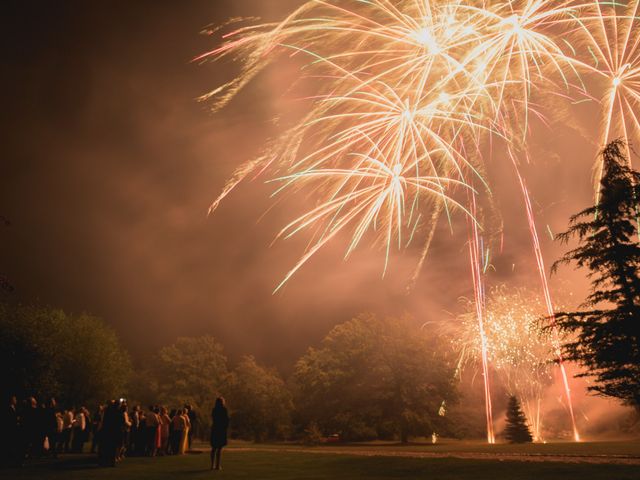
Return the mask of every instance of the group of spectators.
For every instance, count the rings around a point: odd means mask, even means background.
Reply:
[[[166,407],[150,406],[146,409],[136,406],[130,409],[125,399],[113,400],[97,408],[92,415],[85,406],[74,408],[59,408],[54,398],[40,405],[34,397],[28,397],[20,405],[14,395],[9,400],[2,421],[2,429],[7,434],[0,437],[5,445],[0,445],[4,465],[22,465],[26,460],[47,455],[55,457],[62,453],[82,453],[85,449],[85,444],[90,443],[90,452],[98,454],[99,464],[112,467],[126,456],[155,456],[184,454],[190,448],[197,419],[196,413],[189,405],[169,411]]]

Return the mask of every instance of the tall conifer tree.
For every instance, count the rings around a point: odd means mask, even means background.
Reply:
[[[509,399],[506,416],[506,425],[504,433],[506,439],[511,443],[530,443],[533,439],[529,428],[526,419],[524,412],[522,411],[520,403],[516,396],[511,395]]]
[[[566,359],[576,361],[586,367],[586,372],[581,375],[593,377],[591,390],[603,395],[620,399],[625,403],[640,410],[640,246],[638,240],[638,224],[640,192],[640,174],[630,168],[623,152],[625,144],[622,140],[616,140],[606,146],[602,153],[604,169],[598,203],[571,217],[569,229],[558,237],[564,242],[577,237],[578,246],[564,255],[554,266],[554,271],[561,263],[575,263],[578,268],[587,269],[592,288],[590,294],[577,312],[556,312],[555,319],[561,329],[570,334],[562,349]]]

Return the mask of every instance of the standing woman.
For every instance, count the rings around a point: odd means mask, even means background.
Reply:
[[[169,445],[170,431],[171,419],[167,413],[167,407],[161,407],[160,415],[161,425],[161,440],[160,455],[168,455],[169,451]]]
[[[180,410],[174,410],[174,413],[172,417],[172,421],[170,429],[170,439],[171,453],[174,455],[180,455],[180,443],[182,432],[183,427],[184,429],[183,421]]]
[[[187,413],[187,409],[179,410],[182,424],[183,428],[181,432],[179,452],[182,455],[188,451],[188,434],[190,427],[190,422]]]
[[[222,448],[227,445],[227,431],[229,423],[229,417],[224,398],[218,397],[212,410],[211,445],[211,469],[222,470],[221,461]]]

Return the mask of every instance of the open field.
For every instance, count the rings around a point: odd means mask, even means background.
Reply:
[[[587,442],[558,442],[548,443],[514,444],[499,443],[492,445],[478,441],[460,441],[445,439],[436,444],[426,443],[414,443],[407,445],[385,442],[374,442],[333,445],[322,445],[311,449],[330,450],[337,448],[345,452],[373,452],[377,454],[423,454],[427,453],[444,454],[470,453],[487,454],[522,455],[579,456],[599,457],[603,456],[618,457],[637,457],[640,461],[640,440]],[[299,445],[267,444],[258,444],[235,442],[231,448],[273,449],[310,449]]]
[[[615,480],[640,479],[639,442],[613,442],[605,444],[555,444],[515,447],[508,445],[497,445],[494,451],[483,450],[484,445],[455,444],[448,452],[443,444],[438,449],[428,446],[388,446],[368,445],[315,447],[235,445],[226,451],[224,461],[224,472],[209,471],[209,459],[206,452],[178,457],[154,458],[129,458],[115,468],[98,469],[89,455],[69,456],[57,462],[48,461],[36,462],[23,468],[0,471],[0,478],[21,480],[51,479],[78,480],[84,479],[157,480],[182,478],[197,480],[210,478],[239,479],[264,479],[303,480],[367,478],[372,479],[458,479],[489,480],[548,479]],[[522,461],[522,456],[539,455],[536,461]],[[606,459],[608,463],[589,463],[592,458]],[[537,452],[540,447],[546,450],[542,459]],[[415,458],[425,454],[435,455],[433,457]],[[471,455],[468,459],[450,455]],[[518,456],[513,459],[504,458],[509,454]]]

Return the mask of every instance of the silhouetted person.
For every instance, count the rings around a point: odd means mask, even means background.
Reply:
[[[44,435],[48,438],[49,448],[49,453],[53,454],[54,459],[57,457],[57,450],[59,442],[59,438],[60,434],[58,428],[57,406],[55,398],[51,398],[47,406],[43,410],[42,416],[43,418]]]
[[[36,406],[35,420],[37,424],[34,434],[31,456],[39,458],[45,453],[45,441],[47,434],[46,404],[42,403]]]
[[[63,427],[61,435],[61,440],[63,447],[64,452],[67,453],[70,451],[72,433],[74,417],[74,413],[73,409],[69,408],[63,412]]]
[[[158,428],[160,424],[160,420],[158,415],[155,412],[154,406],[149,406],[149,410],[145,413],[145,429],[146,451],[146,455],[151,456],[155,456],[157,449],[157,444]]]
[[[57,429],[57,441],[55,447],[55,451],[56,455],[63,451],[64,444],[63,439],[63,411],[58,409],[57,409],[55,414]]]
[[[21,455],[23,459],[40,453],[42,449],[42,444],[40,444],[42,427],[41,426],[41,414],[35,397],[29,397],[24,404],[24,409],[21,414],[22,447],[22,451]]]
[[[86,417],[84,413],[84,408],[79,408],[81,409],[77,409],[76,414],[72,423],[72,451],[75,453],[82,453],[83,448],[85,439],[85,431],[87,424]]]
[[[82,406],[82,410],[85,417],[85,428],[83,432],[83,445],[82,445],[84,448],[84,443],[90,442],[89,441],[91,437],[91,433],[92,427],[91,429],[92,419],[91,414],[87,408]]]
[[[122,460],[127,452],[127,448],[129,444],[130,439],[131,421],[129,416],[128,407],[126,401],[122,401],[120,405],[119,412],[121,417],[122,427],[120,438],[118,442],[116,454],[116,460],[118,461]]]
[[[173,409],[170,414],[171,422],[169,428],[169,444],[170,454],[175,455],[179,453],[180,440],[181,430],[181,416],[177,409]]]
[[[102,420],[102,416],[104,412],[104,406],[100,405],[95,412],[91,420],[92,443],[91,448],[91,453],[96,453],[98,447],[100,443],[100,433],[99,428]]]
[[[20,428],[17,407],[17,398],[14,396],[10,396],[8,404],[3,412],[0,436],[0,453],[3,465],[14,465],[19,463],[19,452],[18,443],[21,438]]]
[[[229,417],[224,398],[218,397],[215,402],[215,404],[211,414],[212,418],[211,436],[210,441],[212,449],[211,452],[211,469],[221,470],[221,457],[223,447],[227,445],[227,433],[229,422]]]
[[[129,444],[127,448],[128,455],[140,455],[142,441],[141,440],[141,420],[140,407],[137,405],[133,407],[133,408],[129,415],[129,419],[131,423],[130,433],[129,438]]]
[[[122,430],[124,425],[123,416],[118,404],[115,400],[110,402],[104,413],[100,431],[100,451],[99,453],[101,465],[115,467],[118,447],[122,438]]]

